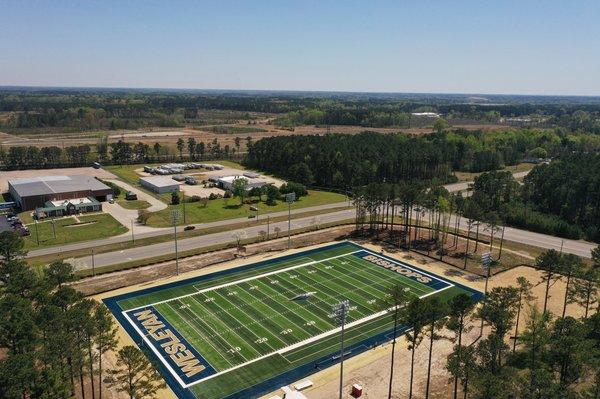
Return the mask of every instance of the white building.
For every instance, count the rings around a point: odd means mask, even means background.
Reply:
[[[154,192],[159,194],[172,192],[179,191],[179,183],[168,176],[149,176],[147,177],[143,177],[139,179],[140,184],[144,187]]]

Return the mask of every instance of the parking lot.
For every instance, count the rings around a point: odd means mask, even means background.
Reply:
[[[0,215],[0,232],[5,231],[13,231],[23,236],[30,235],[29,230],[17,216],[12,216],[12,218],[6,215]]]

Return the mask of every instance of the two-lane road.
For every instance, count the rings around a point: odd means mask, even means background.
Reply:
[[[575,254],[587,258],[591,257],[591,252],[597,245],[589,242],[557,238],[553,236],[507,227],[504,234],[506,240],[547,249],[554,249],[558,250],[562,248],[563,252]],[[116,264],[136,260],[141,260],[168,254],[174,254],[174,240],[166,242],[95,255],[95,266],[98,267]],[[193,249],[236,241],[236,236],[242,234],[248,238],[258,237],[261,231],[266,231],[266,225],[259,225],[251,227],[178,240],[178,250],[181,252]],[[350,209],[320,215],[292,220],[291,229],[304,228],[353,218],[355,214],[354,210]],[[275,228],[280,228],[279,238],[287,235],[287,221],[271,223],[269,236],[273,237]],[[91,268],[91,256],[86,256],[75,260],[76,268]],[[466,230],[466,220],[462,218],[460,228]],[[454,219],[453,215],[450,225],[453,225]],[[482,233],[485,226],[481,226]]]

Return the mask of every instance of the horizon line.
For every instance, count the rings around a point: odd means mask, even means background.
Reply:
[[[600,94],[593,95],[587,94],[543,94],[521,93],[495,93],[473,92],[414,92],[408,91],[404,92],[396,91],[349,91],[345,90],[285,89],[234,89],[212,88],[185,88],[163,87],[103,86],[60,86],[32,85],[0,85],[0,91],[24,89],[35,90],[35,89],[44,90],[96,90],[119,91],[132,90],[175,92],[177,91],[202,92],[219,92],[242,93],[256,92],[269,93],[304,93],[327,94],[349,94],[372,95],[409,95],[432,96],[438,95],[447,96],[480,96],[545,97],[579,98],[600,99]]]

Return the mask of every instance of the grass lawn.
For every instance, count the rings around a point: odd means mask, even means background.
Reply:
[[[105,238],[121,234],[129,231],[110,215],[102,213],[78,216],[81,223],[91,222],[88,224],[75,225],[76,221],[74,217],[68,217],[59,219],[55,219],[55,225],[56,239],[54,236],[52,224],[50,220],[39,222],[37,228],[40,242],[39,246],[37,245],[35,224],[29,224],[30,236],[25,237],[25,248],[29,250],[34,249],[83,241]]]
[[[150,207],[151,205],[150,203],[144,200],[132,200],[118,199],[117,202],[119,205],[126,209],[131,209],[135,210],[142,209],[146,209]]]
[[[176,206],[170,205],[166,209],[151,214],[148,225],[156,227],[163,227],[171,225],[171,209],[179,209],[181,213],[180,224],[186,224],[202,223],[235,218],[246,217],[257,212],[249,210],[251,206],[259,208],[259,217],[267,213],[283,211],[288,210],[288,205],[283,201],[277,201],[277,205],[269,206],[263,202],[240,205],[240,198],[231,198],[227,199],[218,199],[209,201],[207,206],[203,207],[198,202],[185,204],[186,219],[184,223],[183,218],[183,203]],[[297,209],[333,203],[342,202],[346,200],[345,195],[330,192],[309,190],[309,195],[301,198],[292,205],[291,209]]]
[[[505,167],[502,171],[509,171],[514,174],[515,173],[527,171],[532,169],[537,165],[529,163],[521,163],[519,164]],[[469,181],[473,181],[476,177],[482,174],[484,172],[465,172],[455,171],[454,173],[457,177],[459,182]]]

